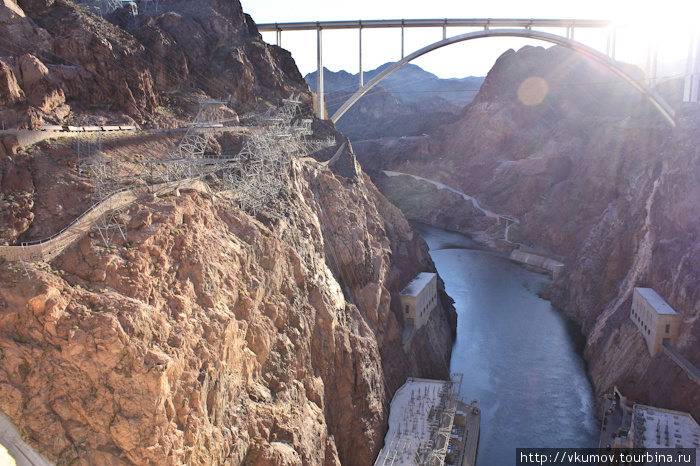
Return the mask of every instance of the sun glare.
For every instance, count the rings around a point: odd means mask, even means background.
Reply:
[[[645,52],[649,47],[658,49],[664,60],[673,60],[687,57],[691,41],[697,41],[697,35],[700,31],[700,24],[697,20],[700,15],[700,3],[695,0],[673,0],[656,5],[652,8],[649,4],[635,3],[633,7],[629,4],[623,4],[614,10],[613,18],[619,35],[628,35],[628,42],[633,42],[638,52]]]
[[[535,106],[541,103],[549,92],[549,88],[545,80],[541,77],[533,76],[535,77],[530,77],[524,80],[519,87],[517,92],[518,98],[523,105],[530,106]]]

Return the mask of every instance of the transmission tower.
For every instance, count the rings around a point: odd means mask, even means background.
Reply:
[[[205,153],[206,149],[213,137],[214,132],[223,128],[223,119],[226,102],[212,99],[200,99],[199,104],[199,110],[193,122],[189,124],[186,133],[175,150],[169,154],[169,158],[152,160],[142,162],[148,167],[142,176],[147,179],[149,184],[177,181],[198,178],[221,169],[227,161],[218,155],[212,156]]]
[[[74,124],[83,130],[77,133],[76,141],[78,156],[78,170],[79,176],[88,176],[93,186],[92,200],[94,205],[100,204],[100,208],[104,213],[94,221],[93,226],[99,233],[106,247],[110,247],[115,236],[118,232],[126,243],[126,226],[122,218],[122,212],[114,202],[114,195],[119,189],[117,166],[117,160],[112,157],[107,157],[103,150],[103,140],[101,131],[89,131],[95,127],[99,127],[99,123],[94,117],[81,117],[74,120]]]
[[[99,151],[92,158],[88,166],[88,173],[94,186],[93,197],[94,204],[99,204],[104,213],[94,222],[93,228],[99,232],[105,246],[109,248],[117,232],[123,239],[125,243],[127,240],[126,225],[123,219],[123,211],[118,205],[115,198],[119,190],[118,177],[118,164],[115,158],[106,156],[103,151]]]
[[[88,132],[84,129],[99,126],[99,122],[96,118],[89,116],[74,117],[69,126],[74,126],[81,129],[76,134],[76,149],[78,156],[78,176],[88,176],[88,167],[95,155],[102,152],[102,136],[101,132]]]
[[[255,133],[246,142],[242,150],[224,174],[224,189],[230,191],[233,197],[243,209],[254,212],[266,204],[287,185],[289,168],[293,158],[308,153],[311,148],[316,147],[320,148],[335,144],[335,140],[317,141],[306,140],[306,136],[312,136],[311,124],[312,120],[303,118],[300,109],[301,102],[294,95],[288,99],[284,99],[280,108],[268,110],[264,115],[255,114],[243,116],[243,121],[259,127]]]
[[[199,100],[199,110],[194,122],[190,124],[186,133],[176,150],[176,154],[183,158],[188,159],[205,158],[205,151],[214,131],[223,127],[223,110],[226,103],[225,101],[206,99]]]

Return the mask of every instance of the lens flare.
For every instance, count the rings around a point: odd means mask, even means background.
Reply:
[[[520,85],[517,92],[518,98],[523,105],[530,106],[536,106],[542,103],[542,102],[548,94],[549,88],[545,80],[540,77],[535,76],[526,78]]]

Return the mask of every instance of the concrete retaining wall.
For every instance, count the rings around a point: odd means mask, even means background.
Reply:
[[[521,251],[522,250],[513,250],[508,258],[513,261],[531,266],[550,272],[554,280],[557,278],[563,269],[564,264],[547,257]]]

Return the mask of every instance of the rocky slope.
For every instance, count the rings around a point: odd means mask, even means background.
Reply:
[[[443,305],[405,348],[401,341],[404,324],[397,293],[420,271],[435,271],[423,241],[362,173],[343,135],[317,120],[316,137],[334,135],[346,145],[327,150],[314,159],[295,160],[285,175],[285,187],[271,203],[251,216],[218,193],[220,175],[207,179],[212,190],[193,190],[133,203],[123,214],[128,240],[106,249],[97,233],[88,234],[50,263],[0,262],[0,406],[30,444],[58,464],[371,464],[382,445],[391,395],[410,376],[446,378],[456,317],[447,296],[441,291]],[[160,9],[131,19],[116,11],[102,20],[69,1],[3,1],[1,27],[18,32],[12,55],[2,57],[7,84],[0,110],[23,126],[64,119],[55,110],[62,106],[95,116],[130,118],[147,124],[192,118],[192,96],[232,97],[236,112],[276,103],[296,90],[307,104],[312,97],[286,51],[263,44],[237,1],[160,2]],[[14,137],[5,135],[0,156],[3,241],[12,244],[57,233],[90,206],[93,185],[77,172],[78,158],[72,141],[50,139],[30,148],[19,147]],[[103,150],[121,167],[137,167],[143,159],[163,157],[173,149],[181,134],[137,134],[106,139]],[[241,132],[224,132],[213,147],[228,154],[241,149]],[[35,67],[41,89],[34,94],[25,86],[24,61]],[[37,108],[27,96],[59,95],[57,107]],[[182,114],[164,115],[165,101]]]
[[[259,100],[263,102],[296,92],[305,93],[309,91],[288,52],[263,43],[252,20],[243,13],[239,3],[210,0],[187,2],[172,0],[161,1],[157,11],[146,2],[139,3],[139,15],[129,16],[127,5],[101,18],[83,6],[64,0],[4,0],[0,6],[0,30],[4,31],[0,53],[0,116],[6,127],[34,128],[43,123],[62,123],[78,115],[88,115],[110,121],[165,125],[190,116],[188,110],[200,97],[207,96],[220,99],[232,99],[232,108],[239,112],[255,109]]]
[[[625,392],[646,403],[691,412],[696,419],[700,418],[700,389],[670,359],[662,355],[651,358],[643,338],[629,318],[633,286],[653,287],[675,309],[682,314],[681,332],[676,349],[696,366],[700,368],[700,358],[697,351],[699,338],[700,292],[697,279],[700,268],[697,233],[700,220],[700,162],[698,150],[700,122],[700,106],[693,104],[680,109],[677,128],[664,144],[654,160],[646,161],[646,172],[638,178],[621,199],[610,203],[601,214],[599,222],[580,247],[575,250],[567,266],[567,278],[558,282],[554,294],[566,308],[583,322],[588,338],[586,353],[592,378],[600,393],[603,388],[616,384]]]
[[[210,194],[194,192],[134,205],[126,213],[129,244],[106,250],[97,239],[88,236],[49,265],[30,264],[27,276],[19,263],[0,264],[1,345],[0,406],[35,447],[60,464],[340,464],[370,464],[381,446],[390,396],[408,375],[443,377],[448,375],[452,327],[445,312],[434,313],[431,322],[405,351],[401,344],[402,322],[397,292],[418,271],[433,269],[425,246],[400,213],[362,178],[351,180],[306,164],[293,167],[293,180],[283,198],[254,218]]]
[[[641,335],[628,317],[633,286],[653,286],[684,318],[678,350],[694,363],[700,364],[696,353],[700,304],[697,288],[696,229],[700,216],[697,209],[698,133],[698,104],[679,107],[677,128],[672,129],[644,102],[607,70],[558,47],[547,49],[529,47],[505,53],[494,66],[475,100],[466,108],[463,119],[439,129],[432,136],[398,141],[389,139],[355,144],[359,159],[381,189],[390,196],[416,190],[398,178],[385,178],[381,169],[407,172],[431,178],[474,196],[486,209],[517,217],[521,223],[511,229],[511,239],[566,262],[565,272],[549,292],[554,301],[580,322],[589,341],[585,353],[598,395],[618,384],[623,392],[644,402],[689,411],[700,418],[699,390],[670,359],[662,356],[650,359]],[[413,203],[415,217],[466,232],[483,234],[485,225],[468,203],[460,204],[441,195],[431,204]],[[492,240],[503,233],[491,224]]]

